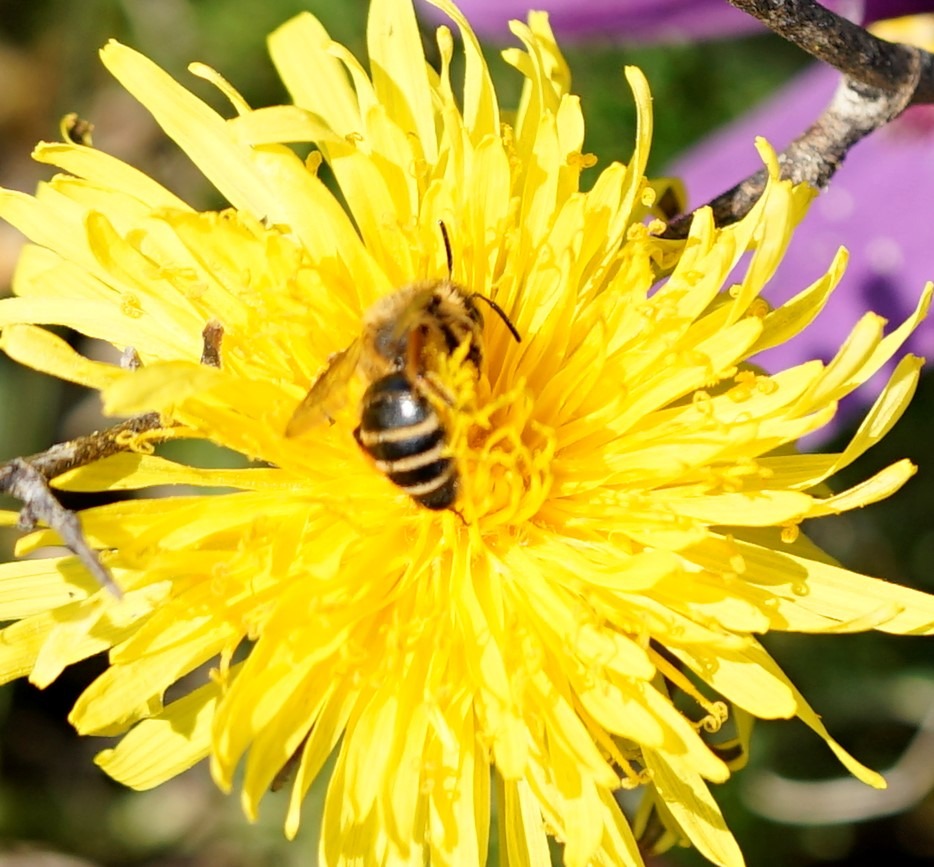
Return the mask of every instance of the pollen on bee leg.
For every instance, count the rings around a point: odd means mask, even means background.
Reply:
[[[426,370],[423,376],[440,394],[446,404],[458,410],[471,407],[476,403],[478,371],[467,359],[470,351],[471,343],[469,338],[460,343],[451,354],[440,353],[437,358],[437,370]]]

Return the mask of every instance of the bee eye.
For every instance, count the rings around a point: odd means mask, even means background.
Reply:
[[[405,345],[400,345],[399,339],[395,337],[389,329],[384,329],[377,332],[374,342],[374,348],[377,354],[386,359],[397,363],[401,361],[404,354]]]

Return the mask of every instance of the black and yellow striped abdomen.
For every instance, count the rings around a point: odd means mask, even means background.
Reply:
[[[383,377],[372,383],[364,394],[361,421],[354,433],[357,442],[374,460],[378,468],[391,480],[422,506],[435,510],[449,508],[454,502],[457,492],[457,474],[453,459],[445,455],[445,433],[437,414],[427,399],[419,394],[406,376],[398,372]]]

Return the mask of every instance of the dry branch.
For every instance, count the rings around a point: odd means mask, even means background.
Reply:
[[[164,426],[159,413],[147,413],[132,417],[109,428],[54,445],[45,451],[26,457],[13,459],[0,466],[0,493],[8,494],[23,502],[19,523],[20,528],[31,531],[40,521],[59,534],[62,540],[101,585],[120,598],[122,594],[109,571],[82,534],[78,514],[65,508],[50,487],[51,480],[70,470],[90,464],[128,449],[134,434],[157,431]],[[213,320],[203,330],[202,364],[219,367],[223,327]],[[139,367],[139,359],[134,349],[127,348],[120,363],[131,370]]]
[[[779,156],[781,176],[796,183],[806,182],[819,189],[825,186],[842,163],[849,149],[863,138],[890,122],[909,106],[934,102],[934,55],[915,47],[885,41],[810,0],[729,0],[735,7],[757,18],[781,36],[822,61],[834,66],[843,73],[843,78],[829,105],[811,127],[793,141]],[[764,189],[767,173],[762,169],[710,202],[716,224],[722,226],[735,222],[747,214]],[[669,238],[684,238],[689,231],[692,215],[687,213],[671,221],[664,235]]]

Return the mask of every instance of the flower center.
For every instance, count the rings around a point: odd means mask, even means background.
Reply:
[[[535,418],[535,397],[524,379],[517,380],[504,391],[493,394],[486,376],[477,377],[470,364],[463,364],[462,353],[459,349],[442,366],[441,376],[456,398],[446,417],[449,446],[458,466],[460,477],[458,507],[469,525],[479,520],[485,528],[527,522],[538,512],[547,497],[552,481],[552,463],[556,440],[554,432]]]

